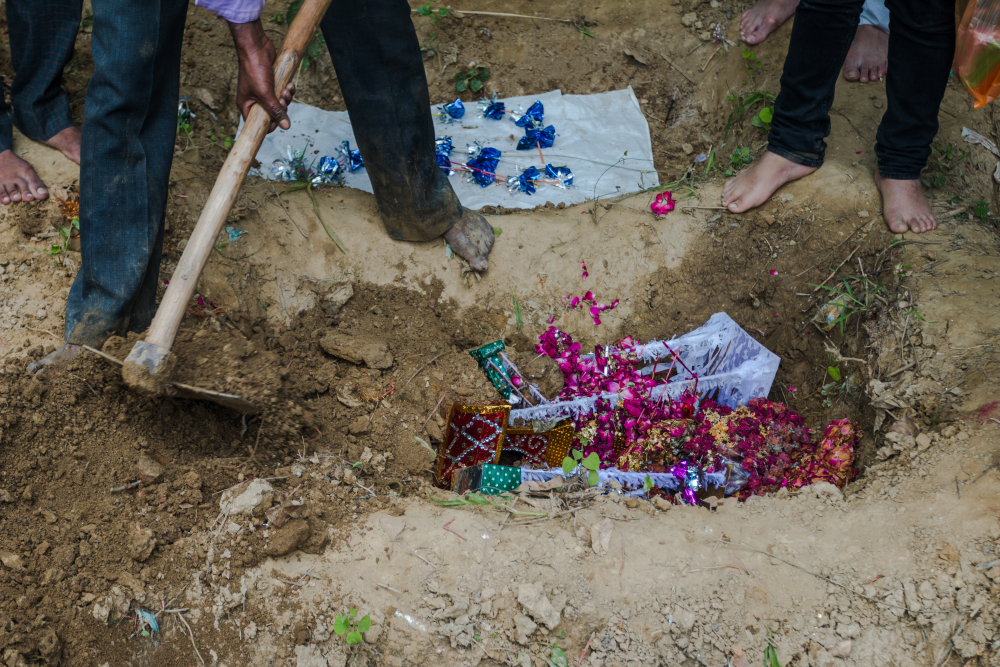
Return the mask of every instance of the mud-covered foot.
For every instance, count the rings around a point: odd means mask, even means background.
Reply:
[[[485,272],[489,265],[487,258],[495,240],[495,234],[491,225],[479,214],[463,207],[463,214],[459,222],[443,235],[448,242],[454,252],[465,259],[476,272]]]
[[[915,233],[926,232],[937,228],[937,222],[933,215],[929,202],[924,193],[919,179],[907,180],[887,179],[876,172],[875,180],[883,198],[883,216],[889,229],[895,233],[904,233],[908,231]]]
[[[743,13],[740,25],[740,39],[746,43],[753,45],[761,43],[764,39],[780,26],[794,13],[799,0],[761,0]]]
[[[41,200],[47,198],[48,194],[47,189],[30,164],[19,157],[11,149],[0,152],[0,204],[9,204],[13,202]]]
[[[80,164],[81,128],[77,126],[72,126],[61,131],[43,143],[62,152],[67,158],[78,164]]]
[[[740,213],[763,204],[778,188],[787,183],[812,173],[817,168],[800,165],[767,150],[761,158],[748,169],[726,183],[723,192],[722,204],[734,213]]]
[[[53,352],[39,360],[28,365],[27,369],[30,374],[40,374],[61,368],[68,364],[85,351],[84,347],[80,345],[64,344]]]
[[[845,78],[850,81],[866,83],[872,81],[877,81],[884,77],[887,71],[888,43],[889,35],[876,26],[868,24],[857,27],[856,35],[845,59],[844,74]]]

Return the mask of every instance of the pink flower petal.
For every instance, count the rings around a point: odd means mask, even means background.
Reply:
[[[789,392],[794,393],[797,391],[797,388],[789,386],[787,388]]]
[[[582,300],[587,301],[593,302],[596,300],[594,295],[592,291],[587,291],[583,297],[582,296]]]
[[[586,279],[589,275],[585,261],[581,260],[580,265],[581,263],[582,271],[582,279]]]
[[[774,313],[773,317],[780,317],[780,313]]]
[[[570,307],[574,309],[578,308],[580,304],[580,297],[574,296],[573,298],[572,296],[570,303]]]
[[[774,276],[778,275],[778,271],[773,269],[770,272],[771,275]]]
[[[555,318],[555,316],[550,317],[550,318],[548,322],[550,325],[554,322]]]

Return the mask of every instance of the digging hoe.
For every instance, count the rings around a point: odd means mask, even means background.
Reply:
[[[193,296],[201,273],[207,262],[218,234],[226,219],[266,134],[271,121],[265,109],[256,104],[251,108],[243,128],[223,166],[200,217],[175,270],[145,340],[136,343],[124,362],[122,371],[125,382],[132,387],[148,393],[172,395],[210,400],[247,413],[258,411],[251,403],[238,397],[171,382],[171,374],[176,362],[171,350],[187,305]],[[301,62],[302,54],[312,40],[331,0],[305,0],[290,26],[274,65],[275,87],[279,94],[287,86]]]

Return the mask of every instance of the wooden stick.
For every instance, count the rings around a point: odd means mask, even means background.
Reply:
[[[464,14],[468,14],[494,16],[499,16],[521,18],[536,20],[544,20],[571,23],[573,21],[566,19],[553,18],[507,13],[490,12],[484,11],[474,11],[453,9],[451,13],[459,17]],[[416,13],[417,9],[412,9],[411,12]]]
[[[667,56],[660,52],[661,57],[675,70],[684,76],[688,81],[694,85],[698,84],[686,73],[674,64]]]
[[[271,123],[267,112],[261,105],[254,105],[247,116],[245,124],[222,168],[195,228],[172,276],[145,341],[165,350],[171,349],[187,305],[196,289],[199,278],[211,254],[215,240],[230,211]],[[319,21],[325,14],[331,0],[305,0],[287,32],[274,67],[275,90],[280,93],[292,79],[301,61],[301,54],[314,37]]]

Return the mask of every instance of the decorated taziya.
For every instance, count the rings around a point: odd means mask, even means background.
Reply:
[[[742,498],[783,488],[799,488],[817,481],[826,481],[843,488],[852,478],[856,426],[846,418],[829,424],[820,442],[815,444],[801,417],[783,404],[763,398],[751,399],[747,405],[733,409],[688,391],[676,399],[667,398],[666,392],[654,391],[660,381],[640,372],[647,364],[634,353],[639,341],[628,337],[612,345],[598,347],[593,356],[582,354],[580,346],[567,334],[552,327],[540,337],[537,352],[553,358],[564,372],[564,387],[560,399],[617,394],[616,405],[605,399],[597,400],[593,411],[577,416],[574,422],[577,431],[574,446],[587,454],[595,451],[604,466],[626,471],[668,472],[684,480],[683,495],[688,502],[699,491],[702,475],[725,470],[740,483],[727,488]],[[678,356],[659,362],[669,378],[674,364],[684,365]]]
[[[524,114],[511,113],[511,118],[518,127],[537,126],[541,126],[544,114],[544,108],[541,100],[536,100]]]
[[[435,146],[436,162],[440,168],[446,172],[450,176],[454,174],[450,158],[450,155],[453,149],[453,142],[451,137],[438,137],[435,141]]]
[[[465,111],[464,105],[460,99],[457,99],[453,102],[442,105],[442,116],[445,121],[450,123],[463,118]]]

